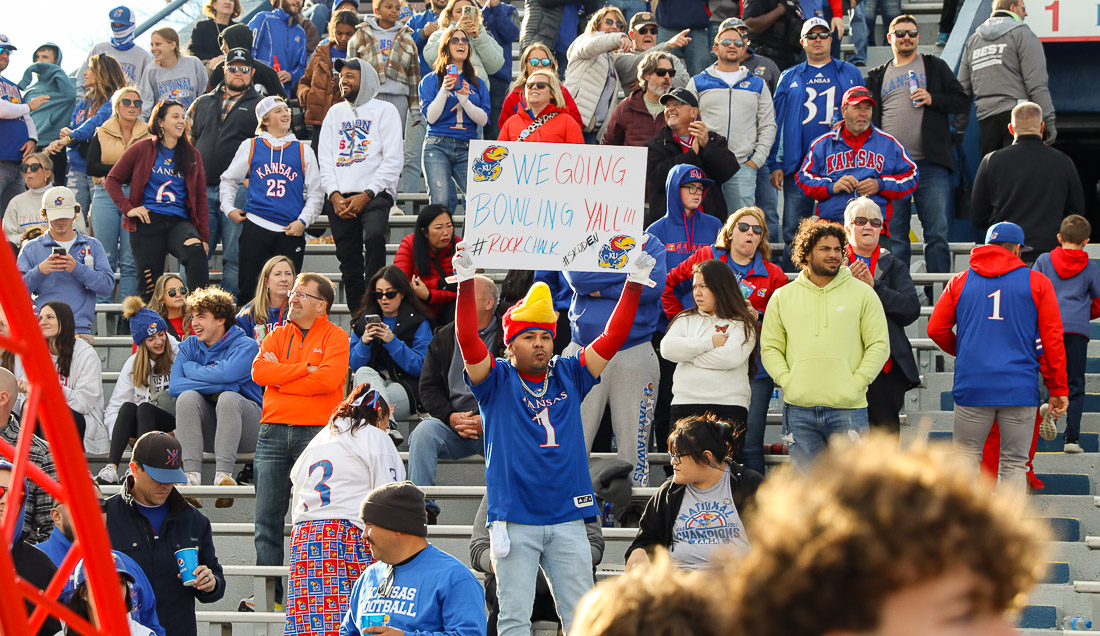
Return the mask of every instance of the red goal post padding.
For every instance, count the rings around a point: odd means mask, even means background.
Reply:
[[[83,447],[60,385],[47,345],[39,329],[34,309],[11,249],[0,245],[0,303],[9,325],[10,337],[0,336],[0,348],[15,353],[21,361],[29,387],[21,419],[21,430],[15,447],[0,438],[0,455],[13,463],[11,488],[0,524],[0,591],[0,633],[7,635],[35,634],[51,614],[86,635],[129,634],[129,628],[109,540],[93,486]],[[71,518],[74,535],[72,546],[44,593],[16,574],[10,548],[22,506],[13,504],[25,496],[23,481],[26,477],[67,506]],[[90,593],[98,612],[95,626],[74,614],[57,599],[80,559],[85,561]],[[58,478],[57,482],[28,460],[35,422],[40,424],[49,443]],[[25,604],[19,600],[27,600],[34,608],[29,615]]]

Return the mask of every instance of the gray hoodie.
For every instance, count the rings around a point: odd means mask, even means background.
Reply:
[[[1052,142],[1055,136],[1055,112],[1048,87],[1048,77],[1045,57],[1041,42],[1031,29],[1007,11],[997,11],[976,30],[967,41],[957,77],[966,91],[974,100],[979,121],[1010,110],[1020,101],[1031,101],[1042,107],[1047,134]],[[965,128],[966,115],[956,118],[956,124],[962,123]]]

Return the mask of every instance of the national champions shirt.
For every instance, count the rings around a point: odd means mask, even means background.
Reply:
[[[677,565],[686,569],[701,569],[713,564],[722,551],[731,549],[738,555],[746,554],[750,547],[745,528],[733,501],[729,470],[728,466],[716,484],[703,491],[688,483],[683,499],[673,524],[673,535],[670,553]]]

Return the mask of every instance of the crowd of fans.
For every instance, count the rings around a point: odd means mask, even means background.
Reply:
[[[928,271],[953,271],[947,233],[956,132],[976,105],[983,157],[974,186],[973,218],[988,234],[936,303],[927,333],[955,361],[954,445],[967,473],[981,461],[1012,494],[1043,486],[1029,469],[1037,434],[1054,437],[1052,420],[1068,412],[1064,449],[1078,453],[1089,320],[1100,315],[1100,271],[1083,252],[1091,231],[1076,168],[1058,150],[1042,52],[1021,0],[995,0],[993,14],[968,41],[958,78],[937,56],[917,53],[921,29],[895,2],[856,3],[851,22],[856,57],[838,59],[845,14],[840,1],[525,1],[523,24],[509,1],[431,0],[417,13],[402,0],[373,0],[364,20],[357,3],[280,0],[242,25],[240,0],[209,0],[186,46],[171,27],[151,32],[148,52],[135,42],[133,13],[124,5],[109,12],[112,38],[93,47],[72,85],[57,79],[62,51],[43,44],[19,86],[0,77],[0,211],[85,451],[108,458],[94,482],[123,488],[102,504],[135,633],[195,634],[194,602],[218,602],[227,589],[201,499],[183,497],[173,484],[201,485],[203,452],[215,454],[214,486],[254,483],[256,565],[284,566],[283,519],[293,518],[288,589],[276,581],[275,608],[285,609],[287,634],[429,632],[527,634],[533,617],[556,617],[575,633],[624,633],[599,628],[602,589],[583,602],[603,553],[602,522],[638,526],[626,568],[681,569],[708,571],[730,553],[758,568],[730,587],[741,595],[793,545],[788,535],[757,556],[759,519],[784,516],[755,498],[814,492],[820,514],[848,489],[816,468],[834,436],[858,442],[874,427],[898,438],[905,394],[921,382],[905,329],[917,320],[922,302],[910,274],[910,214],[920,217]],[[474,269],[453,221],[465,192],[470,140],[504,140],[647,147],[645,236],[629,274],[511,270],[502,289]],[[484,590],[465,566],[424,539],[442,511],[416,487],[435,485],[438,461],[484,455],[487,489],[471,543],[471,562],[488,576]],[[74,537],[65,507],[28,481],[18,567],[41,569],[31,543],[59,564]],[[124,305],[114,331],[132,336],[133,348],[107,400],[93,334],[96,305],[117,299]],[[769,403],[782,390],[783,445],[796,471],[819,480],[761,487]],[[29,386],[18,356],[0,355],[0,436],[15,440]],[[333,322],[338,287],[327,276],[303,270],[307,243],[324,239],[323,213],[335,247],[351,329]],[[388,219],[400,195],[425,188],[428,202],[387,266]],[[738,618],[747,633],[810,633],[779,606],[791,596]],[[649,486],[651,450],[670,455],[669,478],[643,508],[617,501],[613,489]],[[850,467],[872,488],[910,479],[906,463],[944,468],[924,456],[892,468]],[[893,59],[861,74],[879,8]],[[65,600],[82,617],[94,614],[80,566]],[[30,459],[52,475],[48,441],[34,438]],[[614,438],[615,459],[589,469],[589,453],[610,448],[604,430]],[[998,613],[1013,602],[999,591],[978,609]],[[396,451],[410,420],[408,472]],[[1027,562],[1013,582],[1020,591],[1035,581]],[[0,72],[16,46],[0,34]],[[815,525],[792,516],[783,522],[805,536]],[[875,627],[852,613],[836,629]],[[1023,171],[1043,170],[1043,189],[1028,186]],[[669,573],[667,592],[697,580]],[[240,453],[254,453],[253,464],[234,476]],[[179,260],[180,273],[164,273],[166,253]],[[974,498],[975,514],[1002,515]],[[210,285],[219,244],[220,285]],[[829,587],[825,560],[813,572]],[[512,46],[523,47],[513,78]],[[921,581],[902,576],[893,591]],[[990,574],[976,558],[971,574]]]

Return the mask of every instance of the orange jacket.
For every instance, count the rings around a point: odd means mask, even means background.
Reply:
[[[327,423],[331,413],[344,397],[344,385],[349,363],[350,352],[348,334],[322,315],[314,324],[304,339],[298,326],[291,321],[275,328],[263,341],[252,365],[253,380],[265,388],[261,422],[295,425],[322,425]],[[263,356],[269,352],[278,356],[278,362],[266,361]],[[307,366],[318,367],[315,371],[309,373]]]
[[[570,116],[568,111],[551,104],[546,107],[545,113],[555,113],[557,114],[527,137],[524,141],[533,142],[568,143],[584,144],[584,140],[581,126]],[[531,124],[532,120],[526,109],[520,109],[517,113],[511,116],[506,122],[499,135],[497,140],[508,141],[516,141],[521,132]]]

